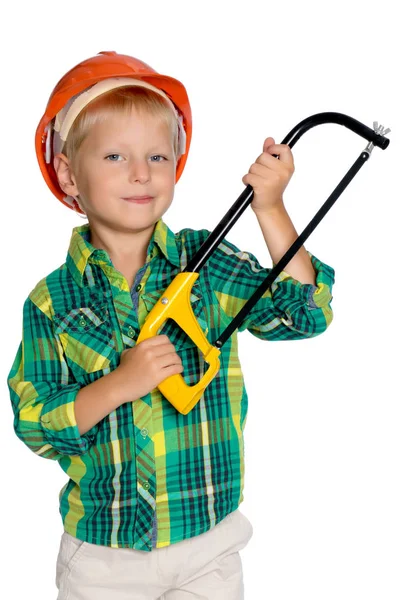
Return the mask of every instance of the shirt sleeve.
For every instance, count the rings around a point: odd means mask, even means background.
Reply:
[[[260,339],[273,341],[280,340],[293,340],[314,337],[324,332],[332,321],[333,315],[331,304],[335,272],[332,267],[324,263],[308,251],[316,276],[316,285],[303,284],[284,271],[279,274],[268,289],[249,312],[238,329],[239,333],[246,329]],[[213,288],[226,317],[230,320],[236,315],[272,270],[261,266],[253,253],[241,251],[233,244],[225,239],[213,253],[210,264]]]
[[[36,306],[28,296],[23,307],[23,335],[7,380],[14,416],[14,429],[17,435],[33,452],[42,457],[57,460],[66,455],[83,455],[89,448],[93,442],[99,427],[98,423],[81,437],[76,421],[74,409],[74,402],[82,385],[76,382],[69,382],[70,376],[60,340],[54,331],[51,319]]]

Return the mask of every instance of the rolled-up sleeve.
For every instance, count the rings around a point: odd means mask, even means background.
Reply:
[[[91,447],[98,430],[98,423],[81,437],[76,421],[74,409],[75,399],[82,385],[74,381],[70,382],[70,375],[61,343],[54,331],[51,319],[36,306],[28,296],[23,307],[23,332],[21,341],[7,380],[14,416],[14,429],[18,437],[35,453],[42,457],[57,460],[66,455],[82,455]]]
[[[333,314],[331,306],[332,297],[332,289],[335,279],[334,269],[317,258],[311,253],[307,251],[315,271],[316,285],[303,284],[284,271],[277,276],[270,287],[263,295],[247,315],[237,330],[242,331],[246,329],[259,338],[265,340],[290,340],[314,337],[324,332],[333,320]],[[225,239],[218,247],[211,260],[211,269],[213,286],[220,305],[227,317],[231,319],[236,315],[273,269],[262,267],[253,253],[241,251],[233,244]]]

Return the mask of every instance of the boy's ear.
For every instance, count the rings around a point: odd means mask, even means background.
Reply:
[[[75,196],[79,195],[78,186],[77,188],[76,180],[71,170],[69,160],[63,153],[59,153],[55,155],[53,160],[53,164],[58,180],[59,184],[61,188],[66,194],[71,196]]]

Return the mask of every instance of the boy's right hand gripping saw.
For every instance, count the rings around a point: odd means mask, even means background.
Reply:
[[[245,317],[301,247],[369,157],[375,145],[385,150],[391,141],[384,136],[391,131],[375,122],[373,130],[356,120],[342,113],[325,112],[313,115],[299,123],[281,142],[292,148],[305,132],[315,126],[325,123],[334,123],[345,126],[370,142],[311,221],[281,259],[272,269],[264,281],[246,303],[216,341],[210,343],[205,336],[194,315],[190,302],[191,288],[198,277],[200,269],[206,262],[211,254],[235,223],[253,199],[254,192],[252,186],[248,185],[182,272],[176,276],[149,313],[137,339],[137,343],[156,335],[167,319],[173,319],[197,345],[210,367],[197,384],[191,386],[187,385],[181,374],[172,375],[158,385],[159,390],[181,414],[188,414],[202,396],[206,387],[218,372],[220,365],[219,356],[221,347],[243,321]]]

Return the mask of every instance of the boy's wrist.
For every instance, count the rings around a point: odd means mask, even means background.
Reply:
[[[137,399],[135,392],[132,388],[132,382],[128,387],[127,383],[127,379],[120,365],[114,370],[105,376],[110,378],[110,391],[109,391],[112,403],[115,404],[115,408],[125,403],[133,401]]]

